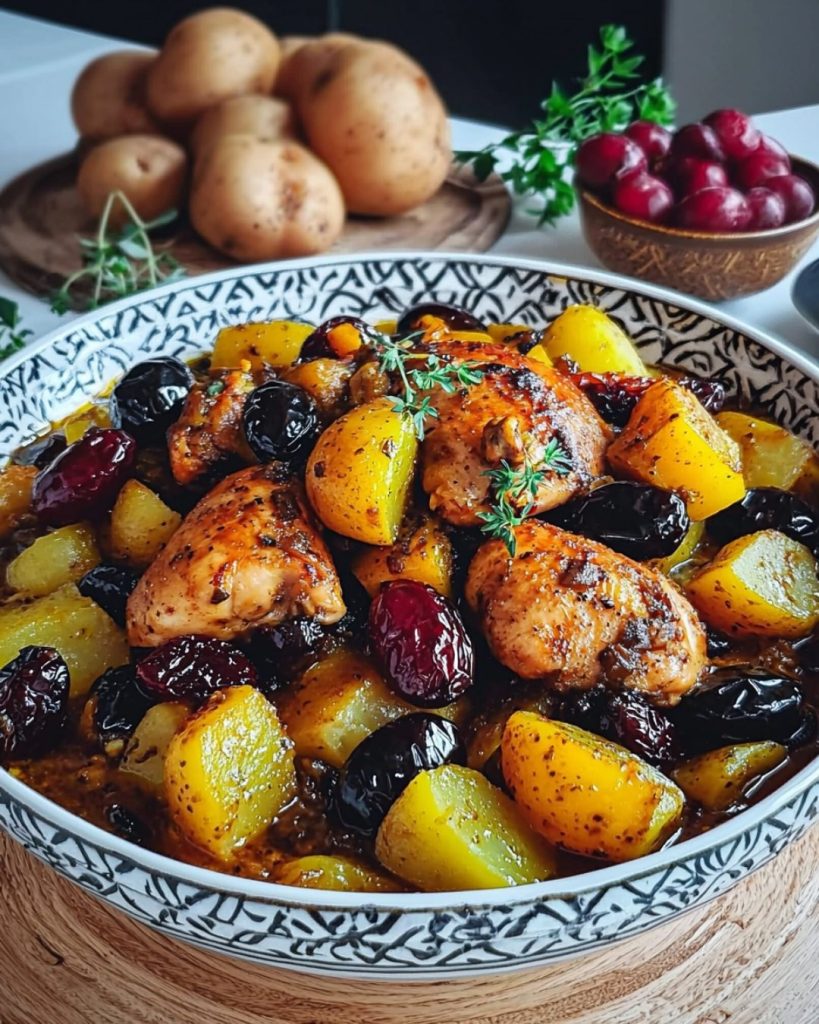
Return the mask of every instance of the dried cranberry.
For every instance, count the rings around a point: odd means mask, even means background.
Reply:
[[[66,525],[84,519],[95,518],[112,505],[120,489],[130,475],[136,454],[136,441],[122,430],[92,428],[81,438],[63,451],[35,478],[32,495],[32,509],[42,522],[52,526]]]
[[[363,339],[373,338],[376,333],[372,327],[360,318],[353,316],[337,316],[324,321],[306,338],[301,348],[299,357],[301,361],[309,361],[320,358],[336,358],[336,354],[330,344],[328,337],[330,331],[337,327],[347,324],[351,325],[359,332]]]
[[[448,328],[456,331],[479,332],[486,333],[486,326],[481,320],[462,308],[451,304],[434,302],[422,302],[411,307],[404,311],[397,322],[397,330],[399,334],[415,331],[419,329],[421,318],[427,316],[433,317],[443,321]]]
[[[133,569],[110,565],[99,565],[84,575],[77,585],[80,593],[92,599],[122,628],[125,624],[127,600],[134,589],[140,577],[140,573]]]
[[[819,553],[819,513],[804,501],[792,493],[774,488],[767,487],[749,489],[742,499],[708,519],[707,526],[709,533],[721,544],[725,544],[741,536],[767,529],[777,530]]]
[[[237,685],[258,686],[258,674],[253,664],[245,654],[227,642],[207,636],[187,635],[175,638],[156,648],[138,662],[136,671],[140,683],[144,690],[156,700],[203,700],[216,690]]]
[[[113,390],[110,401],[110,418],[114,426],[123,428],[141,443],[164,441],[166,430],[178,419],[195,379],[189,367],[175,357],[161,356],[140,362],[126,373]]]
[[[430,713],[420,712],[404,716],[381,727],[364,739],[354,750],[345,763],[335,794],[334,807],[336,816],[344,827],[365,835],[374,835],[391,806],[413,778],[421,772],[449,763],[466,764],[466,751],[457,728],[452,722]]]
[[[22,649],[18,656],[0,670],[0,762],[40,753],[55,743],[66,723],[70,682],[67,664],[57,651],[48,647],[29,646]]]
[[[106,818],[114,833],[120,837],[140,846],[150,846],[151,832],[145,822],[124,806],[118,803],[113,803],[106,808]]]
[[[420,707],[438,707],[451,703],[472,686],[474,663],[472,643],[456,610],[446,599],[431,587],[411,580],[398,580],[385,583],[370,605],[369,632],[372,649],[381,660],[392,688],[405,700]]]
[[[96,680],[92,689],[94,731],[103,747],[129,737],[154,702],[139,686],[134,667],[129,664],[108,669]]]
[[[34,466],[39,469],[45,468],[65,449],[67,444],[64,434],[60,433],[52,433],[18,450],[14,455],[14,462],[19,465]]]

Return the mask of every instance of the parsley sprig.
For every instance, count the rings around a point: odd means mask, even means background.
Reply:
[[[106,302],[134,294],[148,288],[185,277],[185,270],[168,251],[156,252],[149,236],[150,232],[171,222],[177,217],[176,211],[171,210],[150,221],[143,221],[123,192],[114,190],[108,197],[100,219],[95,237],[79,239],[83,264],[82,268],[68,277],[52,298],[51,307],[54,312],[63,313],[72,308],[94,309]],[[119,203],[124,209],[128,219],[122,227],[115,230],[110,225],[111,214]],[[86,279],[90,280],[90,296],[80,297],[73,293],[77,285]]]
[[[623,26],[605,25],[600,28],[600,48],[589,45],[587,74],[578,81],[578,90],[570,95],[554,82],[550,95],[540,104],[544,116],[533,121],[528,127],[478,151],[461,151],[454,154],[460,162],[472,165],[476,177],[483,182],[496,169],[504,154],[514,154],[511,167],[499,171],[501,178],[510,183],[515,194],[536,196],[539,200],[538,224],[551,223],[573,210],[576,198],[570,177],[578,144],[598,132],[623,130],[632,120],[641,119],[668,125],[674,117],[675,103],[661,78],[637,83],[644,56],[632,53],[633,43]]]
[[[4,360],[22,349],[33,333],[30,329],[20,327],[21,319],[18,303],[0,295],[0,361]]]
[[[504,542],[510,555],[514,557],[516,550],[515,528],[523,523],[533,510],[537,492],[550,472],[565,477],[572,469],[568,454],[555,437],[544,448],[540,461],[535,465],[527,454],[521,466],[513,466],[506,460],[502,460],[498,467],[485,471],[484,475],[489,478],[491,491],[494,499],[489,511],[477,513],[482,522],[481,531],[490,537],[500,539]]]

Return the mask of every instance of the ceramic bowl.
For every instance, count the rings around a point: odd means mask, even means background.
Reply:
[[[578,187],[579,205],[584,237],[596,256],[609,269],[713,301],[733,298],[771,287],[789,273],[819,235],[819,208],[807,219],[775,229],[753,232],[713,234],[657,225],[631,218],[619,212],[586,189]],[[792,156],[793,171],[808,180],[819,197],[819,165]]]
[[[313,891],[232,877],[180,863],[134,846],[75,817],[0,770],[0,827],[53,868],[95,896],[169,935],[211,950],[296,970],[369,979],[437,979],[536,966],[583,953],[640,932],[720,895],[800,836],[819,812],[819,763],[813,763],[757,805],[707,833],[631,863],[607,867],[580,876],[501,890],[431,894],[358,894]],[[296,315],[316,322],[343,313],[360,315],[393,314],[424,298],[461,304],[486,319],[540,324],[571,303],[594,303],[624,324],[646,358],[725,380],[729,388],[815,444],[819,441],[819,368],[785,346],[678,295],[599,272],[496,257],[414,254],[327,258],[226,271],[182,281],[74,320],[6,364],[0,381],[0,454],[7,454],[144,357],[164,352],[186,357],[210,346],[220,324]]]

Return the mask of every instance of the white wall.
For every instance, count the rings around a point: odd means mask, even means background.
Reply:
[[[679,103],[678,124],[696,120],[717,107],[737,107],[751,113],[819,103],[819,0],[667,0],[665,74]]]

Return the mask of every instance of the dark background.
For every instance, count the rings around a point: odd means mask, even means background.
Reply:
[[[284,0],[241,0],[233,5],[259,16],[278,34],[317,34],[334,28],[388,40],[404,48],[427,69],[453,114],[518,127],[537,114],[539,101],[548,93],[552,79],[567,81],[584,71],[586,47],[604,22],[623,23],[646,58],[645,73],[656,76],[662,65],[663,3],[658,0],[563,0],[559,4],[533,0]],[[171,26],[186,15],[210,5],[207,0],[12,0],[2,5],[12,10],[99,33],[158,46]]]

